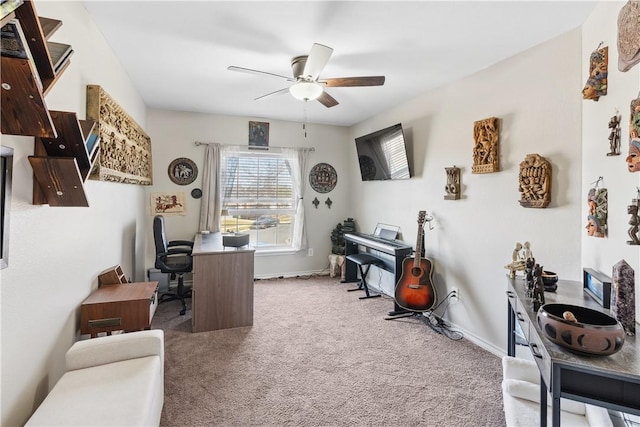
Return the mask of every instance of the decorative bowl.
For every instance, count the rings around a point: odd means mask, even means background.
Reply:
[[[541,277],[543,282],[544,288],[545,291],[554,292],[557,290],[557,286],[558,278],[557,274],[555,272],[547,271],[543,271]]]
[[[620,322],[614,318],[602,312],[584,307],[572,305],[551,303],[543,305],[538,311],[537,316],[538,325],[548,339],[574,352],[585,355],[612,355],[621,349],[625,340],[625,332]],[[565,320],[571,318],[571,313],[577,321]]]

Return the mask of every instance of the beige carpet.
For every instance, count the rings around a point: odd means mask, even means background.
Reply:
[[[346,292],[355,284],[341,284],[339,280],[324,276],[315,278],[261,280],[255,282],[254,326],[191,334],[191,315],[179,316],[179,301],[159,305],[152,327],[166,330],[165,401],[161,426],[501,426],[505,424],[502,407],[500,358],[465,340],[454,341],[435,332],[416,317],[399,320],[384,320],[385,314],[393,308],[393,300],[387,297],[364,300],[357,299],[363,292]]]

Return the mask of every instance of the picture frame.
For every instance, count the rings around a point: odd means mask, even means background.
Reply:
[[[13,154],[13,148],[4,146],[0,146],[0,229],[2,237],[0,241],[0,269],[8,268],[9,250],[9,223],[11,207]]]
[[[265,122],[249,121],[249,148],[258,149],[268,149],[269,145],[269,123]]]
[[[604,274],[590,268],[583,268],[583,291],[597,302],[605,309],[610,309],[611,305],[611,278]]]
[[[187,158],[177,158],[171,162],[168,168],[168,175],[172,182],[179,185],[187,185],[194,182],[198,175],[198,169],[195,162]]]
[[[186,209],[185,196],[183,192],[160,192],[156,193],[151,193],[150,204],[152,215],[162,214],[165,215],[186,215]]]

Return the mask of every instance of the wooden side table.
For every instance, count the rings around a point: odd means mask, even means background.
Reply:
[[[104,285],[93,292],[81,303],[81,323],[80,328],[81,334],[91,334],[92,339],[99,333],[106,332],[109,336],[111,332],[121,330],[127,332],[149,329],[158,303],[157,293],[158,281],[144,282]]]

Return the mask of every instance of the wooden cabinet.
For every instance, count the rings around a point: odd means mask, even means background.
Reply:
[[[35,173],[33,203],[54,206],[88,206],[88,201],[84,192],[84,184],[97,157],[99,149],[98,123],[88,120],[79,120],[75,112],[50,111],[46,105],[45,96],[69,65],[73,50],[70,45],[48,40],[62,24],[61,20],[39,17],[32,1],[27,0],[9,15],[2,18],[1,99],[2,104],[1,119],[2,134],[36,136],[34,154],[28,158]]]
[[[157,292],[158,282],[142,282],[138,283],[113,284],[100,287],[82,302],[80,315],[81,319],[80,330],[81,334],[90,334],[93,338],[99,333],[105,332],[109,334],[114,331],[122,330],[126,332],[149,329],[158,303]]]

